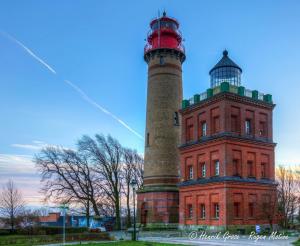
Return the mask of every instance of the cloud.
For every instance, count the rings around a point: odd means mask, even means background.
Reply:
[[[11,145],[13,147],[25,149],[32,150],[41,150],[41,149],[49,146],[53,146],[51,145],[50,145],[42,141],[37,140],[33,140],[35,141],[31,141],[33,142],[29,144],[23,144],[15,143]]]
[[[40,150],[44,148],[50,147],[59,148],[67,150],[74,150],[74,149],[67,147],[62,146],[53,144],[49,144],[42,141],[35,140],[31,142],[33,143],[27,144],[21,144],[15,143],[11,145],[12,147],[24,149],[31,150]]]
[[[2,176],[9,175],[7,174],[16,175],[19,171],[22,174],[26,173],[27,174],[31,174],[36,171],[35,170],[34,164],[31,159],[33,159],[31,155],[18,155],[4,154],[0,154],[0,177]]]
[[[13,147],[25,149],[34,150],[38,150],[42,148],[42,146],[29,144],[12,144],[11,146]]]
[[[93,100],[84,92],[80,88],[70,81],[66,80],[63,81],[68,84],[71,88],[78,92],[84,100],[88,102],[91,105],[99,109],[104,113],[108,115],[114,119],[120,124],[123,126],[135,135],[141,139],[145,139],[141,135],[134,130],[127,124],[122,120],[98,104]],[[1,31],[0,30],[0,34],[1,34],[9,39],[24,49],[26,52],[28,54],[40,63],[45,67],[52,73],[56,75],[57,75],[57,72],[46,62],[38,56],[30,49],[21,42],[8,33]],[[32,146],[22,146],[25,148],[35,148]]]
[[[45,67],[51,72],[54,74],[56,74],[56,72],[52,67],[39,57],[30,49],[22,43],[15,38],[9,34],[1,31],[1,34],[5,36],[17,44],[21,47],[32,57],[40,63]]]
[[[93,106],[100,110],[104,113],[112,117],[131,132],[141,139],[145,139],[143,137],[122,120],[104,108],[97,103],[92,99],[84,92],[77,86],[70,81],[68,80],[64,80],[64,82],[68,84],[70,86],[77,92],[78,92],[83,99]]]
[[[22,193],[25,200],[29,205],[40,204],[42,197],[39,192],[40,182],[40,178],[36,170],[35,165],[32,160],[34,158],[30,155],[22,155],[4,154],[0,154],[0,188],[11,178],[16,185],[16,186]]]

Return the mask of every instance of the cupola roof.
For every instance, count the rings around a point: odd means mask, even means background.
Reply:
[[[228,51],[226,50],[223,51],[223,56],[219,62],[210,70],[209,74],[211,74],[211,72],[219,68],[224,67],[232,67],[236,68],[240,70],[241,73],[242,71],[242,69],[234,62],[230,59],[228,55]]]

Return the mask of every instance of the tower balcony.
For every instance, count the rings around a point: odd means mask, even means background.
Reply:
[[[145,54],[153,50],[160,49],[174,49],[181,52],[185,54],[185,48],[183,44],[180,44],[174,47],[170,47],[166,45],[162,45],[158,46],[152,45],[148,43],[147,43],[144,48],[144,54]]]

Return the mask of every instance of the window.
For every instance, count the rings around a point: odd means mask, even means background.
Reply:
[[[238,119],[237,115],[231,115],[231,131],[233,132],[237,132],[239,131],[238,126]]]
[[[205,212],[205,204],[200,204],[200,217],[201,219],[205,219],[205,215],[206,217]]]
[[[188,204],[187,209],[187,218],[191,219],[193,216],[193,208],[192,204]]]
[[[254,170],[253,165],[253,161],[247,161],[248,176],[249,177],[254,177],[254,171],[253,168]]]
[[[206,175],[206,167],[205,163],[200,163],[201,173],[201,177],[203,177],[203,179]]]
[[[251,135],[252,131],[251,126],[251,120],[249,119],[248,118],[245,122],[245,131],[247,135]]]
[[[220,126],[220,121],[219,116],[215,116],[214,118],[213,116],[213,133],[218,133],[220,129],[219,130]]]
[[[219,204],[218,203],[214,203],[214,207],[213,205],[214,209],[213,212],[214,210],[214,218],[219,219]]]
[[[147,148],[149,146],[150,138],[149,133],[147,133],[146,144]]]
[[[202,137],[207,135],[207,125],[205,121],[201,123],[201,135]]]
[[[239,218],[240,216],[240,203],[238,202],[234,202],[234,216],[235,218]]]
[[[219,160],[217,160],[214,162],[215,172],[215,176],[219,176],[219,173],[220,169],[219,171],[220,165],[219,164]]]
[[[254,203],[252,202],[248,204],[249,216],[249,217],[253,218],[254,216]]]
[[[261,176],[262,178],[266,178],[266,165],[268,164],[264,163],[261,163]]]
[[[241,71],[238,69],[240,68],[230,67],[222,67],[214,69],[210,74],[211,78],[211,80],[210,78],[211,84],[211,88],[213,88],[220,85],[223,82],[228,82],[233,85],[238,86],[240,86],[241,76]]]
[[[266,124],[267,123],[262,121],[260,122],[259,123],[259,134],[262,138],[263,137],[267,136]]]
[[[262,205],[262,212],[264,213],[268,213],[270,205],[269,203],[265,202],[263,202]]]
[[[164,65],[165,61],[164,63],[164,57],[162,56],[160,56],[160,65]]]
[[[193,179],[193,166],[189,166],[188,169],[188,179],[191,179],[189,180]]]
[[[179,126],[179,117],[178,112],[174,112],[174,124],[175,126]]]
[[[187,119],[186,128],[186,141],[188,142],[193,140],[193,125],[192,118],[188,118],[190,119]]]
[[[239,160],[238,159],[234,159],[233,162],[233,175],[236,176],[240,176],[239,164]]]

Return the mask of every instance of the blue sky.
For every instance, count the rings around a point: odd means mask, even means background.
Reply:
[[[274,139],[278,144],[276,150],[276,164],[300,164],[300,134],[299,130],[300,82],[299,76],[300,66],[300,1],[255,0],[198,1],[84,1],[74,0],[18,1],[8,0],[0,2],[0,113],[1,117],[0,138],[0,184],[11,177],[26,190],[25,195],[30,202],[37,201],[39,181],[31,161],[33,154],[46,144],[73,147],[77,139],[84,134],[104,133],[113,135],[124,145],[143,152],[143,140],[113,118],[85,100],[77,91],[64,81],[68,80],[81,89],[90,99],[122,120],[140,135],[144,134],[146,98],[147,67],[143,59],[144,40],[149,29],[149,21],[165,8],[167,13],[179,20],[185,41],[187,59],[183,66],[183,76],[184,96],[189,97],[196,93],[206,90],[209,86],[208,70],[219,60],[224,49],[228,49],[230,57],[243,68],[242,83],[248,88],[272,94],[274,101],[277,105],[274,111]],[[11,35],[53,68],[58,74],[54,74],[4,33]]]

